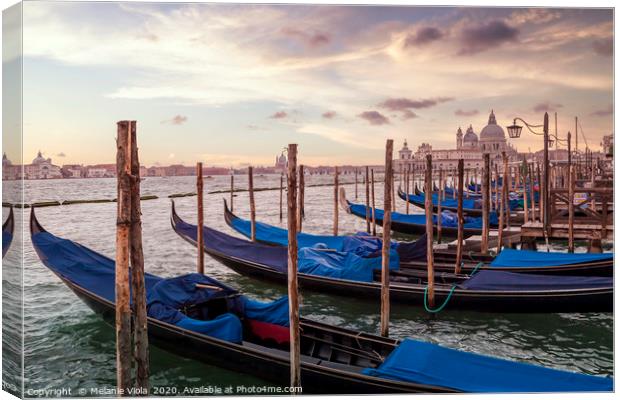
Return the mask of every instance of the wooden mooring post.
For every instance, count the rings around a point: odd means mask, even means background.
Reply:
[[[121,396],[128,396],[132,383],[132,357],[136,364],[136,386],[140,395],[148,395],[148,344],[146,310],[146,299],[144,279],[144,262],[142,243],[140,208],[139,165],[136,138],[136,121],[118,121],[117,126],[117,222],[115,272],[115,297],[116,357],[117,387]],[[131,281],[132,288],[130,292],[130,257],[132,262]],[[133,314],[129,304],[133,302]],[[132,336],[135,344],[132,348]],[[132,316],[134,324],[132,333]]]
[[[428,306],[433,309],[434,305],[434,266],[433,243],[433,215],[432,192],[433,187],[432,178],[432,157],[429,153],[426,157],[425,188],[425,206],[426,218],[425,220],[426,224],[427,246],[427,276],[428,280],[427,284]]]
[[[231,212],[234,212],[234,171],[231,170],[230,181],[230,208]]]
[[[374,169],[371,169],[371,190],[372,212],[372,235],[376,237],[376,214],[375,195],[375,184],[374,173]]]
[[[408,165],[405,172],[405,192],[407,196],[410,194],[411,189],[410,182],[410,170],[409,165]],[[410,206],[409,204],[408,197],[407,197],[407,201],[405,201],[406,214],[409,214],[409,210]]]
[[[248,185],[249,195],[250,209],[251,231],[251,241],[254,242],[256,241],[256,213],[254,192],[253,177],[253,167],[249,165],[248,170]]]
[[[355,199],[357,202],[358,198],[358,169],[356,166],[355,171]]]
[[[144,257],[142,243],[142,235],[140,189],[140,168],[137,141],[136,121],[130,121],[129,135],[131,154],[131,219],[130,242],[131,287],[133,324],[134,358],[136,386],[136,394],[140,396],[147,396],[149,389],[149,349],[147,323],[146,293],[144,273]]]
[[[203,196],[203,186],[204,182],[203,177],[203,167],[202,162],[198,162],[196,166],[196,173],[197,179],[196,183],[197,195],[197,221],[198,219],[197,228],[197,272],[200,274],[204,274],[204,233],[203,229],[204,223]]]
[[[297,273],[298,248],[297,241],[297,225],[296,221],[297,215],[297,144],[289,144],[288,148],[287,211],[288,245],[288,272],[289,321],[290,333],[290,387],[301,387],[300,346],[299,309],[299,303]]]
[[[455,267],[455,274],[459,274],[461,270],[461,266],[463,250],[464,228],[463,205],[463,194],[464,186],[463,182],[464,176],[464,160],[459,158],[458,165],[458,186],[456,190],[457,192],[457,224],[457,245]]]
[[[304,212],[305,204],[304,206],[305,198],[305,185],[304,170],[304,166],[300,165],[298,169],[299,171],[298,186],[299,194],[298,198],[297,217],[297,232],[302,232],[302,221],[305,217]]]
[[[389,290],[390,252],[391,244],[391,213],[393,198],[393,193],[392,189],[393,185],[393,171],[392,167],[393,157],[393,140],[389,139],[386,144],[385,167],[384,204],[382,255],[381,286],[381,334],[384,338],[389,336],[390,301]]]
[[[569,164],[569,180],[568,187],[569,191],[568,196],[569,203],[568,204],[568,226],[568,252],[573,254],[574,250],[574,200],[575,178],[575,172],[573,166]]]
[[[503,170],[503,175],[501,189],[501,193],[499,205],[499,219],[498,230],[497,249],[497,253],[501,252],[503,241],[503,234],[505,219],[505,212],[510,212],[506,210],[508,210],[507,198],[507,192],[509,187],[508,174],[509,174],[508,167],[508,163],[507,158],[505,152],[502,152]]]
[[[339,227],[339,209],[338,204],[339,182],[339,170],[337,165],[334,170],[334,190],[333,194],[334,194],[333,206],[334,210],[333,223],[333,235],[336,236],[338,235]],[[373,220],[374,218],[374,181],[373,183]]]
[[[365,203],[365,213],[366,229],[368,234],[372,233],[371,232],[370,223],[370,205],[369,182],[369,168],[367,165],[365,168]]]
[[[283,175],[281,172],[280,179],[280,183],[279,210],[279,218],[281,222],[283,218]]]
[[[481,184],[482,194],[482,228],[481,249],[481,253],[485,255],[488,253],[489,224],[490,183],[490,156],[488,152],[483,155],[484,167]]]
[[[443,172],[441,167],[438,172],[439,176],[439,189],[437,199],[438,197],[437,212],[437,243],[441,245],[442,235],[442,200],[443,186],[442,188],[443,182]],[[425,196],[432,196],[432,192]]]

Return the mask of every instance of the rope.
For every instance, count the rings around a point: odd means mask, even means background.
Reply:
[[[470,277],[474,275],[477,271],[483,264],[482,262],[479,262],[475,267],[471,273],[469,275]]]
[[[453,285],[448,295],[441,306],[433,310],[428,307],[427,301],[428,285],[425,287],[424,296],[424,306],[426,311],[432,313],[437,313],[443,310],[444,307],[446,306],[452,295],[457,286],[458,285]]]

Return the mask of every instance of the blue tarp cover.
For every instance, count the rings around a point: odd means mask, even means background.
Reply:
[[[283,326],[289,326],[289,309],[288,296],[284,296],[272,302],[263,302],[251,299],[245,296],[242,296],[243,301],[244,315],[247,318]]]
[[[613,379],[556,370],[539,366],[451,349],[432,344],[411,339],[406,339],[396,348],[378,368],[363,370],[364,374],[390,379],[450,388],[467,392],[573,392],[577,391],[596,392],[613,390]]]
[[[323,276],[333,278],[367,282],[373,282],[373,274],[375,270],[381,270],[381,265],[382,261],[380,257],[370,258],[361,257],[351,252],[339,252],[331,250],[314,248],[304,248],[299,249],[298,260],[299,272],[307,274]],[[399,264],[398,255],[393,249],[390,254],[390,269],[398,269]]]
[[[426,225],[426,218],[425,214],[403,214],[392,211],[391,216],[393,222],[415,225]],[[458,225],[455,213],[446,210],[442,212],[443,217],[442,222],[442,227],[457,227]],[[464,216],[465,221],[464,228],[467,229],[482,229],[482,217],[470,217]],[[350,209],[353,214],[363,218],[365,218],[366,212],[366,206],[349,202]],[[375,213],[376,218],[379,222],[383,220],[383,210],[376,208]],[[490,215],[490,225],[493,226],[497,225],[497,214],[493,215]],[[437,216],[433,214],[433,224],[436,225],[437,221]],[[372,208],[368,207],[370,215],[372,215]]]
[[[368,235],[366,232],[361,232],[354,235],[343,236],[321,235],[307,234],[309,233],[298,233],[298,248],[310,247],[314,247],[318,244],[324,244],[327,248],[345,252],[353,252],[358,255],[365,257],[373,257],[380,256],[382,248],[382,240],[377,237]],[[288,230],[275,226],[260,222],[256,222],[256,227],[255,234],[258,241],[283,246],[288,246]],[[402,261],[409,261],[426,258],[426,252],[425,241],[421,247],[417,242],[391,242],[391,248],[398,251]],[[245,236],[251,238],[251,221],[236,217],[231,219],[230,225],[233,229]]]
[[[254,243],[228,235],[205,226],[203,227],[205,248],[210,250],[269,267],[281,273],[287,274],[287,248]],[[358,257],[366,262],[343,256],[336,257],[332,251],[325,251],[324,249],[306,248],[310,250],[305,253],[300,249],[298,256],[298,267],[300,273],[315,274],[325,273],[332,277],[339,274],[344,279],[352,279],[359,274],[360,264],[369,265],[378,265],[381,269],[381,257],[367,258]],[[196,227],[181,220],[175,220],[175,229],[182,235],[196,241]],[[390,267],[397,267],[399,263],[398,253],[392,249],[391,254]],[[356,256],[352,253],[334,253],[339,254],[349,254]],[[362,278],[367,281],[367,274]],[[310,259],[305,260],[306,256]]]
[[[574,253],[542,252],[527,250],[503,249],[495,258],[490,265],[497,268],[506,267],[529,267],[552,266],[579,264],[600,261],[606,261],[613,262],[614,253],[608,253],[595,254],[589,253]]]
[[[41,232],[32,236],[32,241],[43,263],[54,272],[69,281],[113,303],[115,302],[115,264],[113,260],[75,242],[57,237],[47,232]],[[188,301],[189,297],[182,288],[191,286],[185,279],[194,279],[184,277],[169,279],[163,279],[145,272],[145,284],[147,296],[152,302],[149,308],[149,315],[158,319],[175,324],[181,327],[223,339],[237,342],[241,340],[241,325],[239,319],[231,314],[225,314],[211,321],[202,321],[194,320],[185,316],[173,308],[159,301],[152,301],[153,296],[175,304],[184,299]],[[171,282],[180,283],[181,289],[172,287]],[[207,282],[217,282],[217,285],[224,286],[218,282],[201,276]],[[163,287],[167,287],[172,291],[167,294],[162,291]],[[162,284],[161,288],[153,290],[158,284]]]
[[[488,291],[539,291],[602,288],[613,288],[613,277],[601,277],[550,275],[541,275],[516,273],[500,271],[483,270],[478,272],[469,279],[458,285],[460,289]]]

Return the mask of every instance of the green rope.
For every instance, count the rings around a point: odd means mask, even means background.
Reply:
[[[475,267],[471,273],[470,272],[469,276],[473,276],[477,271],[483,264],[482,262],[479,262]]]
[[[458,285],[453,285],[448,295],[441,306],[434,310],[429,308],[427,302],[428,284],[425,288],[424,295],[424,306],[426,311],[432,313],[437,313],[443,310],[443,309],[447,304],[457,286]]]

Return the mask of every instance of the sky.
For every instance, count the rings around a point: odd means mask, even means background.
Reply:
[[[540,125],[545,110],[551,114],[552,132],[557,111],[559,136],[574,130],[574,117],[578,115],[589,146],[599,149],[602,136],[613,132],[613,14],[611,9],[497,8],[446,7],[123,3],[72,3],[31,1],[23,3],[23,155],[28,163],[39,149],[56,164],[115,162],[116,121],[127,119],[137,120],[141,164],[146,165],[201,162],[220,166],[271,165],[287,143],[299,143],[299,161],[308,165],[382,164],[386,138],[394,139],[397,151],[406,138],[411,149],[426,141],[436,148],[454,148],[456,128],[472,126],[477,134],[485,125],[492,108],[500,125],[509,126],[515,116]],[[519,151],[538,150],[542,144],[541,137],[524,133],[520,139],[510,141]],[[2,54],[5,69],[19,61],[19,49]],[[4,123],[3,132],[14,130],[9,121]]]

